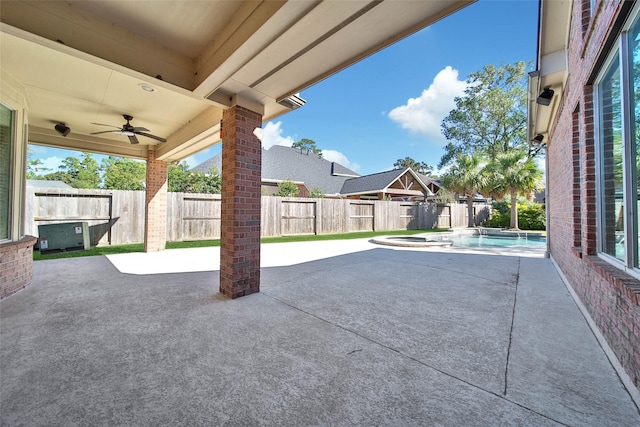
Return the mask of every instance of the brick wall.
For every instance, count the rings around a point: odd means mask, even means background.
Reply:
[[[20,240],[0,245],[0,274],[0,299],[7,297],[31,284],[32,280],[33,260],[33,247],[37,240],[34,236],[26,236]]]
[[[559,111],[554,123],[548,148],[549,209],[550,213],[548,220],[551,254],[590,314],[620,362],[636,386],[640,388],[640,281],[596,256],[596,163],[594,125],[597,118],[594,114],[593,88],[590,84],[596,72],[596,59],[608,54],[605,45],[617,36],[611,31],[627,11],[623,0],[597,1],[593,11],[589,0],[579,0],[573,2],[569,47],[569,76]]]
[[[255,129],[261,127],[262,115],[239,106],[234,106],[224,111],[222,127],[222,183],[220,292],[232,298],[259,292],[260,280],[261,188],[261,158],[262,154],[261,143],[254,134]]]
[[[155,159],[155,151],[150,150],[148,154],[146,178],[146,210],[145,233],[145,252],[155,252],[164,250],[166,245],[167,187],[167,162]]]

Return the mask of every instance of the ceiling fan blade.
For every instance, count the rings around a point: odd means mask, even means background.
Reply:
[[[120,129],[120,127],[118,126],[116,126],[108,124],[99,123],[91,122],[91,124],[103,126],[114,127],[112,128]]]
[[[130,130],[133,132],[137,133],[140,132],[147,132],[150,130],[143,127],[132,127]]]
[[[89,133],[92,135],[102,134],[107,133],[122,133],[118,130],[106,130],[108,131],[104,131]]]
[[[129,139],[131,143],[132,144],[139,144],[139,142],[135,135],[132,135],[128,136]]]
[[[154,139],[160,142],[166,142],[166,139],[150,134],[142,132],[135,132],[136,134],[147,137],[153,139]]]

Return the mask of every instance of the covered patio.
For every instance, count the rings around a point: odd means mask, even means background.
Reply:
[[[0,255],[0,269],[12,270],[0,284],[0,299],[31,284],[32,272],[28,254],[36,240],[24,234],[25,179],[27,143],[140,159],[147,162],[145,225],[145,251],[150,252],[165,250],[167,166],[222,141],[222,238],[220,291],[232,298],[260,291],[260,245],[261,143],[258,136],[262,123],[306,104],[298,92],[411,34],[463,8],[474,0],[406,1],[399,7],[395,1],[252,1],[44,1],[4,0],[0,9],[0,102],[3,134],[0,143],[3,161],[0,165]]]
[[[201,260],[214,259],[219,247],[36,262],[33,285],[0,303],[0,360],[2,425],[429,425],[518,426],[593,425],[637,426],[640,422],[639,411],[551,261],[540,251],[454,249],[409,249],[378,246],[366,240],[263,244],[261,293],[232,301],[215,293],[219,276],[217,265],[208,269]],[[171,271],[162,257],[169,255],[177,262]]]

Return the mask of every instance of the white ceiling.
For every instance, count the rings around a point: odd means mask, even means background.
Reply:
[[[157,157],[168,161],[179,160],[219,141],[218,128],[223,109],[237,103],[261,112],[266,121],[290,110],[277,102],[471,3],[465,0],[417,1],[229,1],[24,1],[2,0],[0,11],[0,65],[3,75],[19,81],[28,95],[30,142],[146,159],[147,145],[159,144],[154,140],[139,136],[140,145],[131,145],[126,137],[118,134],[88,135],[108,128],[90,123],[124,124],[123,114],[133,115],[132,125],[146,127],[153,134],[166,138],[168,142],[155,147]],[[52,129],[56,122],[65,122],[71,129],[71,134],[63,139]],[[152,85],[156,90],[152,94],[143,90],[141,84]]]

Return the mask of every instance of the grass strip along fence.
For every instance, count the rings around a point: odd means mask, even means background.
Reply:
[[[282,237],[267,237],[261,239],[261,244],[293,242],[301,242],[331,240],[341,240],[370,238],[387,235],[409,235],[420,234],[430,232],[442,232],[448,230],[441,227],[441,229],[401,230],[378,232],[359,232],[335,234],[313,235],[286,236]],[[86,250],[66,252],[54,253],[44,255],[34,249],[33,256],[34,261],[67,258],[108,255],[115,254],[139,252],[144,252],[144,244],[135,244],[104,246],[96,246]],[[178,242],[167,242],[165,247],[167,250],[174,249],[209,247],[213,247],[220,246],[220,239],[213,240],[186,241]]]

